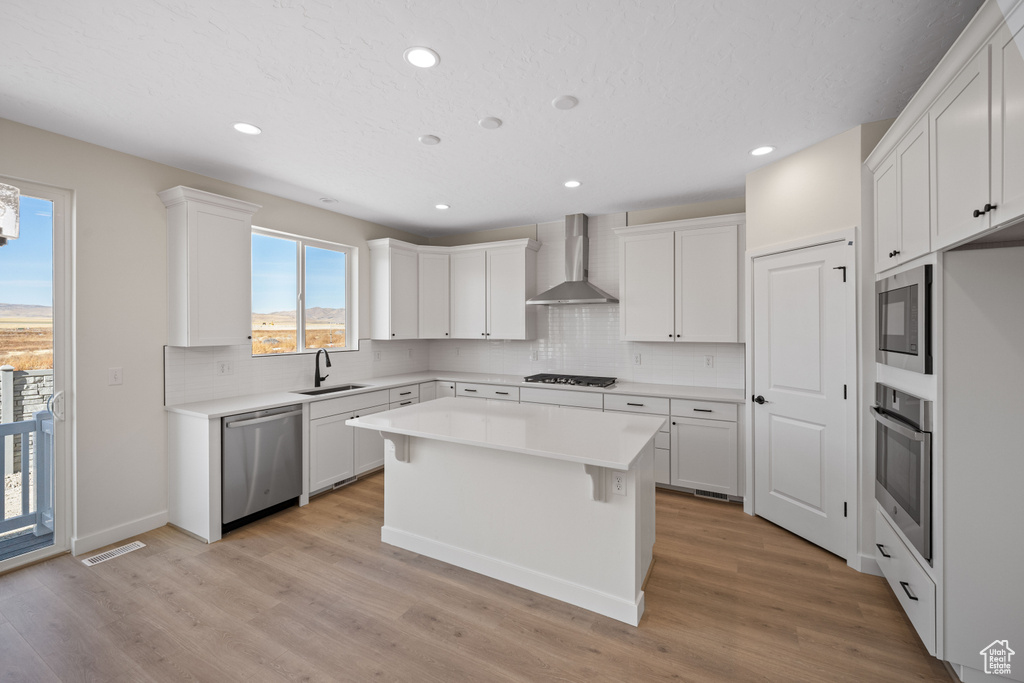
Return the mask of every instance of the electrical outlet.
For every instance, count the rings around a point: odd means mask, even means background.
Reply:
[[[704,368],[714,368],[714,355],[704,355]]]
[[[123,384],[123,375],[121,367],[108,368],[108,385],[114,386]]]
[[[410,359],[413,358],[413,349],[409,348],[411,349],[408,349],[408,356]]]
[[[640,353],[636,353],[633,357],[633,361],[634,365],[640,366],[642,363],[642,358]]]
[[[612,492],[615,494],[625,496],[626,494],[625,473],[621,472],[612,472]]]
[[[455,354],[456,356],[460,356],[461,354],[461,348],[459,347],[455,347]]]
[[[536,350],[531,350],[530,353],[530,360],[533,361],[537,361],[538,359],[538,351]]]
[[[381,359],[381,352],[379,351],[375,351],[374,354],[374,361],[380,361]]]
[[[233,367],[231,362],[222,360],[223,361],[217,361],[217,375],[220,376],[233,375]]]

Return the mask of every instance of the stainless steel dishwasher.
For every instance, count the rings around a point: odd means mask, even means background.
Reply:
[[[222,419],[222,531],[226,532],[296,503],[302,491],[301,475],[302,469],[302,406],[297,404],[226,417]]]

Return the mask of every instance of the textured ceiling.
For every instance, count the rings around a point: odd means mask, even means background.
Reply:
[[[711,2],[672,0],[322,0],[3,0],[0,54],[0,117],[318,206],[320,197],[336,198],[332,210],[426,235],[550,221],[568,213],[611,213],[742,195],[745,173],[856,125],[897,115],[980,5],[979,0],[718,0]],[[411,45],[428,45],[441,54],[440,66],[422,71],[404,63],[402,52]],[[254,122],[264,133],[254,138],[232,131],[234,121]],[[555,110],[550,100],[567,93],[581,100],[571,111]],[[747,151],[764,143],[778,146],[776,154],[754,159]],[[499,130],[484,130],[476,124],[485,115],[505,121]],[[421,134],[436,134],[443,142],[429,148],[416,141]],[[583,181],[575,191],[562,187],[568,178]],[[446,213],[432,208],[439,202],[453,206]]]

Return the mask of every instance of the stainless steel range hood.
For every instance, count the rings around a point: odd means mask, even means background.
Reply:
[[[573,214],[566,217],[565,265],[566,269],[566,281],[542,293],[527,300],[526,304],[539,305],[602,303],[619,303],[617,299],[588,282],[588,265],[589,253],[588,220],[586,214]]]

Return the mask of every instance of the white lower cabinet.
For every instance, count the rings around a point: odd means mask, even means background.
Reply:
[[[384,441],[379,432],[365,429],[355,429],[354,440],[354,464],[356,476],[383,466],[384,462]],[[361,417],[383,412],[388,409],[388,406],[377,406],[377,407],[356,411],[353,417]]]
[[[460,382],[456,384],[455,395],[461,397],[479,398],[510,401],[519,401],[520,388],[503,385],[492,385]]]
[[[311,492],[333,485],[355,475],[354,449],[354,428],[348,426],[344,423],[356,415],[351,412],[338,414],[310,421],[310,484],[309,488]]]
[[[929,653],[935,656],[936,648],[936,593],[935,584],[882,513],[876,508],[875,524],[876,558],[882,572]]]
[[[442,381],[438,381],[434,383],[436,386],[436,398],[452,397],[456,397],[456,385],[454,382]]]
[[[670,448],[672,437],[669,430],[670,399],[665,398],[614,394],[604,394],[604,408],[606,412],[638,413],[666,417],[661,429],[655,437],[654,472],[656,484],[671,485],[671,452]]]
[[[359,395],[339,397],[312,402],[309,407],[308,439],[309,457],[309,492],[313,493],[326,488],[380,466],[383,462],[383,442],[358,433],[367,430],[357,430],[344,424],[348,419],[383,411],[388,408],[389,391],[382,390]]]
[[[419,385],[419,398],[421,402],[429,401],[438,398],[437,391],[438,393],[438,386],[440,382],[433,381],[431,382],[424,382]]]
[[[671,485],[729,495],[738,495],[738,440],[737,405],[731,404],[673,399],[672,403],[671,460]]]

